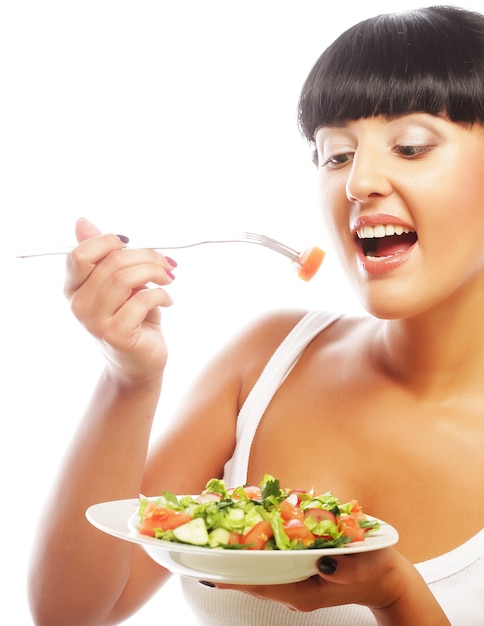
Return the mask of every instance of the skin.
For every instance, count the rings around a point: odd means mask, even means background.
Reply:
[[[277,476],[283,485],[333,492],[343,499],[357,498],[365,510],[399,528],[399,546],[372,553],[335,558],[337,571],[291,585],[229,588],[278,601],[298,611],[354,602],[369,606],[380,625],[446,625],[450,624],[412,564],[444,553],[472,537],[484,527],[482,471],[484,338],[481,331],[484,312],[484,255],[480,239],[484,228],[484,181],[484,128],[453,124],[443,118],[417,114],[392,119],[372,118],[318,130],[319,175],[325,226],[332,234],[351,282],[372,315],[367,318],[342,317],[311,343],[268,407],[255,436],[249,463],[249,482],[258,483],[265,472]],[[31,569],[30,600],[36,625],[114,625],[138,609],[170,575],[135,547],[91,528],[83,513],[91,503],[164,491],[196,494],[210,477],[220,476],[233,450],[237,412],[273,351],[304,311],[284,311],[267,315],[246,328],[207,365],[175,415],[171,430],[148,451],[150,428],[159,397],[167,355],[160,324],[160,308],[172,304],[167,292],[173,267],[159,252],[126,249],[115,235],[104,235],[84,219],[75,227],[80,244],[69,257],[65,290],[75,315],[99,343],[107,356],[107,366],[62,466],[45,513],[50,523],[41,522]],[[405,262],[379,275],[364,270],[352,230],[355,221],[384,214],[406,222],[417,232],[418,240]],[[179,450],[190,448],[190,468]],[[305,445],[293,444],[298,432]],[[455,502],[465,502],[466,516]]]

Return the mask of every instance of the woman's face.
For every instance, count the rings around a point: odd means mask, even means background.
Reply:
[[[474,293],[476,280],[484,287],[484,129],[482,125],[469,126],[453,123],[441,117],[418,113],[391,118],[377,117],[348,122],[340,126],[322,127],[316,132],[319,178],[324,215],[351,281],[367,309],[378,317],[387,318],[405,317],[418,314],[437,306],[458,294]]]

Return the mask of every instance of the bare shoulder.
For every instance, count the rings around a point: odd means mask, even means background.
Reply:
[[[292,330],[310,311],[303,309],[288,309],[268,312],[257,318],[244,327],[227,348],[228,352],[236,350],[238,354],[245,356],[244,362],[250,364],[254,362],[265,363],[277,348]],[[337,323],[331,324],[331,328],[320,335],[321,342],[329,345],[342,339],[346,340],[350,335],[354,340],[359,336],[362,343],[370,331],[375,328],[375,320],[369,316],[351,316],[343,315],[336,315]],[[327,312],[329,318],[331,313]]]
[[[306,309],[287,309],[267,312],[249,322],[240,332],[239,339],[244,342],[256,342],[260,349],[266,348],[272,351],[308,312]]]
[[[275,351],[293,329],[305,316],[310,311],[301,309],[293,309],[270,312],[266,313],[250,323],[235,340],[226,353],[227,357],[227,368],[236,367],[240,383],[240,400],[239,408],[256,382],[265,366]],[[371,333],[371,328],[374,321],[370,318],[341,315],[337,317],[337,321],[319,334],[313,342],[315,350],[319,353],[332,352],[339,352],[356,343],[364,344]]]
[[[309,311],[302,309],[287,309],[267,312],[252,320],[238,333],[227,347],[227,354],[232,363],[236,363],[242,380],[248,379],[249,384],[254,382],[254,376],[258,376],[276,349],[291,331]]]

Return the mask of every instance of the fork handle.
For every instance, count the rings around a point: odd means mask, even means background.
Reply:
[[[206,240],[185,244],[162,246],[137,246],[140,248],[150,250],[164,250],[181,249],[194,247],[207,244],[234,243],[256,243],[241,239],[237,239],[232,239]],[[46,256],[64,255],[70,253],[74,248],[74,246],[65,246],[63,247],[42,248],[36,249],[29,249],[21,251],[16,254],[16,258],[26,258]]]

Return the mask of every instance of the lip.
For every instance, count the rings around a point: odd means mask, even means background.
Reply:
[[[374,276],[380,276],[390,272],[400,267],[409,259],[416,244],[415,242],[411,247],[404,251],[385,257],[376,257],[370,258],[365,256],[361,247],[356,246],[357,256],[363,270],[367,275]],[[355,219],[352,225],[351,231],[354,238],[357,238],[356,231],[364,226],[391,225],[401,226],[407,229],[414,231],[414,227],[406,222],[394,216],[387,214],[374,214],[372,215],[362,215]]]

